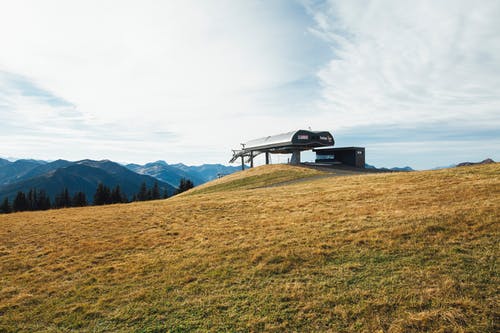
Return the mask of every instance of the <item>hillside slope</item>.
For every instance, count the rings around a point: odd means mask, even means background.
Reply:
[[[252,168],[237,172],[197,187],[189,192],[189,194],[204,194],[224,191],[243,190],[267,187],[289,181],[311,178],[317,176],[325,174],[325,173],[314,169],[287,165],[268,165],[266,166]]]
[[[138,192],[142,183],[146,183],[147,187],[150,188],[157,182],[162,193],[166,190],[170,196],[176,191],[174,187],[166,183],[157,180],[150,176],[137,174],[121,165],[107,160],[100,161],[86,160],[71,162],[61,160],[45,164],[34,168],[24,175],[19,177],[20,180],[4,186],[0,186],[0,198],[8,197],[11,202],[19,191],[26,192],[33,188],[45,190],[48,196],[53,200],[66,187],[71,195],[79,191],[84,192],[89,202],[91,202],[99,182],[111,188],[120,185],[122,192],[130,199]]]
[[[0,186],[6,184],[18,181],[24,175],[33,169],[39,166],[46,164],[47,163],[43,161],[31,160],[24,160],[24,159],[13,162],[4,159],[0,159]]]
[[[148,332],[171,331],[242,331],[420,332],[425,331],[462,332],[496,332],[499,327],[499,275],[500,164],[492,164],[435,171],[381,174],[318,179],[313,177],[293,185],[261,188],[261,179],[246,180],[246,188],[215,186],[224,182],[206,184],[205,193],[193,191],[166,200],[117,205],[0,215],[0,331],[93,331]],[[251,177],[250,173],[273,174],[263,167],[228,177],[225,184]]]

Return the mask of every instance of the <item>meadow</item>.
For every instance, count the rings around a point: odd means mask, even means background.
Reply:
[[[289,166],[263,166],[228,176],[166,200],[0,215],[0,332],[182,332],[186,331],[269,332],[295,331],[368,332],[498,332],[500,328],[499,265],[500,163],[432,171],[374,174],[343,177],[321,177],[321,171]],[[294,178],[302,181],[285,185]]]

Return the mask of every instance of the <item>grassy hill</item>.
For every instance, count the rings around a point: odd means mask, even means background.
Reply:
[[[343,177],[326,177],[315,170],[280,166],[261,167],[232,175],[167,200],[118,205],[0,215],[0,331],[176,332],[189,331],[249,331],[416,332],[429,331],[452,332],[495,332],[499,330],[499,272],[500,164],[494,164],[424,172],[377,174]],[[298,178],[304,181],[294,183],[289,181]]]
[[[242,190],[252,189],[273,186],[290,181],[299,180],[310,178],[324,174],[324,172],[318,171],[310,168],[296,167],[285,165],[270,165],[266,166],[248,169],[243,172],[237,172],[198,187],[188,194],[203,194],[227,191]]]

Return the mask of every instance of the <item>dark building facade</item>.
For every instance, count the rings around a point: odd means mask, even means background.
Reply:
[[[317,148],[312,150],[316,153],[316,163],[322,163],[341,164],[359,168],[365,168],[365,147],[349,147],[333,148],[327,147],[329,148]]]

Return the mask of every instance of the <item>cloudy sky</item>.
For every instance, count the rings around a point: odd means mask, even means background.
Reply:
[[[331,130],[339,146],[359,145],[367,147],[367,162],[379,166],[409,166],[422,169],[489,157],[500,161],[500,1],[421,0],[417,1],[220,0],[138,1],[46,1],[0,0],[0,156],[45,159],[110,159],[123,162],[143,162],[161,159],[170,163],[183,162],[187,164],[226,163],[240,142],[296,129]]]

